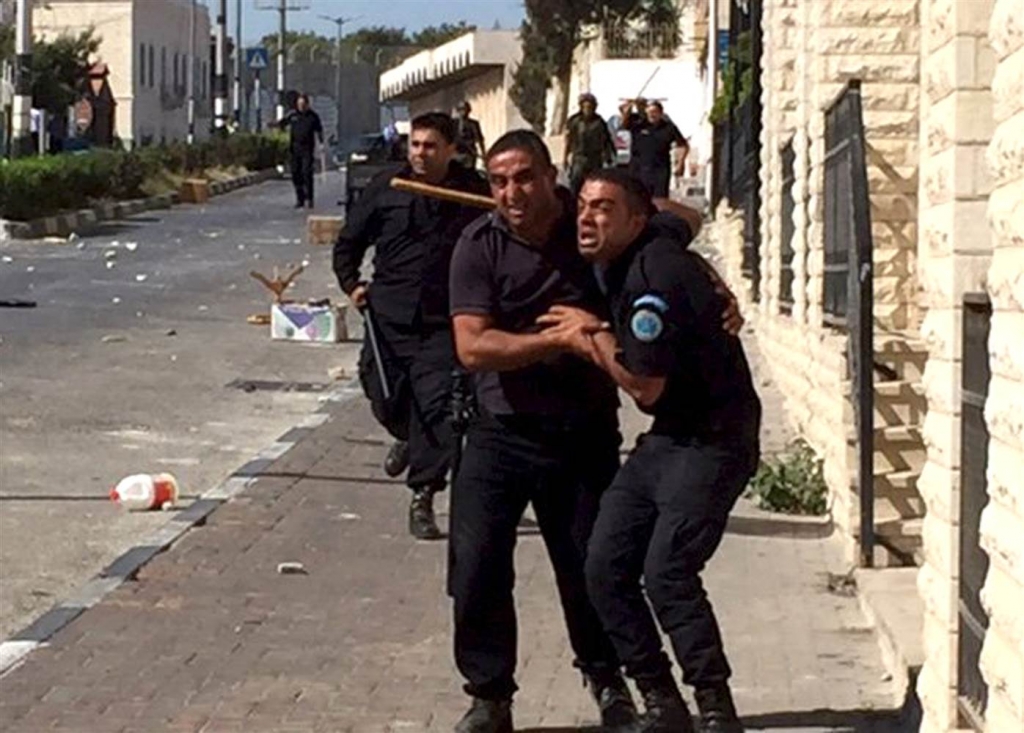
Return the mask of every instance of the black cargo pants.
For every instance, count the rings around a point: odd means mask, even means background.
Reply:
[[[448,589],[454,600],[455,658],[468,694],[487,699],[506,699],[517,689],[514,677],[517,660],[517,624],[513,592],[515,577],[513,562],[518,526],[528,503],[533,505],[539,530],[551,561],[577,668],[595,672],[619,668],[615,653],[586,594],[583,571],[586,547],[601,496],[619,466],[618,451],[621,439],[613,417],[570,427],[548,418],[495,417],[484,414],[469,428],[460,471],[452,490]]]
[[[661,638],[644,597],[644,589],[663,631],[668,635],[687,684],[701,689],[726,681],[731,673],[714,613],[699,576],[722,539],[729,514],[756,467],[758,451],[756,437],[739,448],[730,444],[710,445],[663,435],[643,435],[603,498],[589,547],[586,565],[587,589],[628,675],[638,681],[655,681],[670,673],[670,663],[662,647]]]

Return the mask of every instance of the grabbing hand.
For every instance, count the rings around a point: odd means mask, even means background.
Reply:
[[[591,336],[602,331],[608,331],[611,325],[589,312],[572,306],[555,306],[537,319],[537,323],[545,327],[543,332],[564,348],[580,356],[592,358],[594,346]]]
[[[367,286],[364,284],[358,284],[348,295],[349,299],[357,309],[361,309],[365,307],[367,303]]]

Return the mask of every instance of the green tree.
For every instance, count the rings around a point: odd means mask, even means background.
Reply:
[[[444,23],[438,26],[428,26],[412,35],[411,40],[413,45],[428,48],[436,47],[470,32],[475,31],[477,27],[462,20],[455,24]]]
[[[15,30],[13,25],[0,26],[0,62],[6,61],[12,59],[14,55],[15,39]]]
[[[99,48],[101,39],[90,29],[77,35],[66,34],[49,41],[35,40],[33,47],[32,70],[32,90],[33,106],[57,114],[63,114],[68,106],[72,105],[80,95],[83,84],[88,77],[91,58]]]
[[[525,0],[526,18],[522,24],[523,60],[515,73],[512,95],[524,117],[535,129],[543,130],[546,94],[554,82],[556,89],[555,130],[562,130],[568,112],[567,91],[571,75],[573,54],[582,39],[582,28],[599,23],[637,21],[650,24],[677,22],[679,12],[674,0]]]

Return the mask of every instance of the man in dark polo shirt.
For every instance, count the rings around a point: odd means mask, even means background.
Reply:
[[[448,273],[451,255],[462,229],[480,214],[480,210],[392,189],[389,182],[395,176],[478,194],[488,194],[489,188],[481,176],[455,163],[455,125],[448,115],[439,112],[422,115],[412,121],[408,163],[388,169],[372,180],[354,208],[334,247],[334,269],[340,285],[355,305],[371,314],[360,366],[360,378],[378,421],[397,439],[408,442],[408,485],[413,493],[409,513],[409,533],[420,539],[438,539],[442,537],[433,513],[433,495],[445,487],[454,445],[449,415],[451,376],[455,363],[448,310]],[[360,268],[370,246],[374,247],[372,283],[361,280]],[[403,471],[400,442],[384,466],[394,476]],[[377,364],[370,329],[377,338],[377,351],[383,363]],[[379,370],[384,369],[389,395],[385,397]]]
[[[323,130],[320,118],[310,107],[308,95],[300,94],[296,101],[296,108],[283,118],[279,124],[290,131],[290,144],[292,177],[297,199],[296,208],[308,207],[313,209],[314,201],[314,156],[317,142],[323,144]]]
[[[592,314],[577,308],[558,308],[541,320],[560,332],[589,334],[575,344],[576,351],[598,365],[655,420],[604,496],[588,550],[586,576],[589,593],[627,671],[643,694],[646,710],[640,730],[661,733],[690,733],[694,728],[643,593],[670,639],[686,683],[694,687],[705,733],[742,732],[727,682],[730,674],[719,629],[699,575],[722,539],[728,515],[757,466],[761,408],[740,341],[720,328],[722,302],[708,268],[699,255],[685,251],[691,233],[683,225],[674,234],[651,218],[651,199],[643,185],[619,170],[592,173],[581,191],[578,223],[580,252],[595,264],[611,310],[611,330]]]
[[[535,320],[559,302],[595,310],[603,307],[592,268],[575,249],[575,208],[567,191],[557,188],[549,152],[537,135],[526,130],[505,134],[488,152],[487,172],[498,210],[469,226],[458,243],[451,266],[451,309],[457,354],[463,365],[476,374],[476,389],[481,415],[469,430],[460,470],[451,494],[449,592],[454,597],[456,662],[474,701],[457,728],[458,733],[511,733],[517,647],[513,557],[518,523],[531,503],[551,560],[576,662],[600,707],[602,723],[611,730],[626,729],[635,719],[635,708],[618,669],[619,662],[588,599],[583,574],[585,548],[600,497],[619,467],[616,385],[599,368],[569,351],[571,332],[542,329]]]
[[[689,151],[688,142],[673,122],[666,117],[661,102],[653,100],[631,112],[631,102],[624,104],[621,110],[623,115],[623,128],[631,133],[631,156],[629,169],[632,175],[644,183],[654,198],[668,198],[672,171],[677,176],[684,175],[686,158]],[[676,159],[673,164],[673,145]]]

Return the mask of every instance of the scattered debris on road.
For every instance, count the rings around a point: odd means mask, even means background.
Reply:
[[[198,311],[203,312],[205,312],[209,310],[208,306],[204,305],[200,305],[199,307],[198,305]]]
[[[116,305],[122,303],[121,298],[117,297],[113,297],[111,302]]]
[[[26,267],[26,272],[31,273],[33,273],[34,272],[36,268],[34,268],[36,267],[31,265]]]
[[[140,511],[159,510],[169,506],[173,507],[178,501],[179,493],[178,483],[173,475],[168,473],[161,473],[156,475],[138,474],[129,476],[121,480],[116,487],[109,492],[110,499],[130,511]]]
[[[104,258],[110,260],[117,258],[117,251],[113,249],[109,249],[104,252]]]
[[[349,375],[347,371],[344,367],[333,367],[328,370],[328,375],[331,380],[338,381],[342,381],[348,379]]]
[[[106,262],[106,267],[109,271],[110,270],[114,269],[116,266],[115,262],[111,260]]]
[[[303,564],[299,562],[283,562],[278,564],[277,569],[278,574],[285,575],[309,575]]]
[[[360,520],[361,516],[358,514],[345,512],[338,515],[338,519],[345,521],[351,521]]]
[[[148,275],[142,274],[138,274],[135,276],[135,280],[140,283],[144,282],[148,279]]]
[[[116,335],[113,334],[102,337],[101,341],[104,343],[118,343],[125,342],[128,340],[126,336],[122,335]]]
[[[33,300],[15,299],[5,299],[0,301],[0,308],[20,308],[22,309],[37,308],[37,302]]]
[[[125,247],[128,251],[133,252],[138,248],[138,243],[136,242],[129,242],[125,244]]]
[[[269,314],[252,314],[247,317],[247,323],[254,325],[258,325],[263,326],[271,324],[271,318]]]
[[[177,331],[174,329],[167,329],[169,330],[165,331],[165,336],[169,337],[173,337],[178,335]]]
[[[0,260],[5,263],[10,263],[14,261],[12,257],[10,256],[3,256]]]

